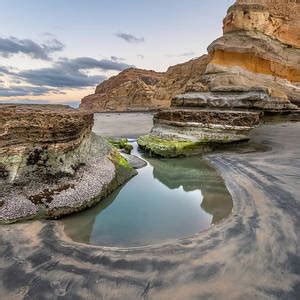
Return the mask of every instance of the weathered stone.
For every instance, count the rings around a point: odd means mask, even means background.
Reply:
[[[164,106],[153,101],[153,95],[157,85],[162,76],[162,73],[151,71],[130,68],[111,78],[98,85],[94,94],[88,96],[82,99],[80,108],[95,112],[112,111],[140,111],[156,109]]]
[[[224,21],[224,35],[215,41],[208,47],[209,61],[203,79],[206,83],[210,91],[248,91],[252,89],[267,89],[269,94],[269,102],[272,102],[271,110],[295,109],[289,103],[299,104],[300,96],[300,6],[299,1],[278,0],[274,1],[268,0],[259,1],[247,0],[239,0],[229,9]],[[261,103],[258,107],[268,110],[270,106],[267,102],[266,107]],[[287,104],[282,106],[283,101]]]
[[[225,33],[233,32],[242,30],[245,31],[258,31],[264,34],[280,41],[285,44],[298,48],[300,48],[300,35],[299,31],[300,23],[300,10],[299,1],[295,0],[237,0],[235,5],[231,6],[228,11],[227,15],[224,20],[224,24],[223,29]]]
[[[168,110],[161,111],[155,114],[154,119],[154,123],[165,121],[175,124],[188,124],[198,126],[209,127],[214,125],[229,126],[233,127],[237,126],[246,127],[252,127],[259,124],[259,114],[257,113],[241,111],[229,111],[207,110],[178,109]]]
[[[134,169],[140,169],[146,166],[147,166],[147,162],[144,160],[138,157],[138,156],[126,154],[127,153],[121,153],[122,155]]]
[[[0,105],[0,200],[3,204],[0,208],[0,222],[13,222],[18,220],[38,216],[55,218],[67,214],[78,211],[95,204],[136,173],[128,164],[126,160],[105,140],[92,134],[93,117],[91,113],[76,110],[63,106],[41,105]]]
[[[211,108],[240,109],[255,109],[267,111],[286,111],[290,110],[292,111],[298,109],[298,107],[282,99],[278,99],[270,97],[268,90],[264,89],[258,90],[254,89],[250,89],[247,91],[229,91],[198,93],[189,93],[175,96],[171,102],[173,107],[186,107]]]
[[[248,132],[254,127],[259,124],[259,113],[240,111],[232,111],[204,110],[181,108],[183,109],[172,109],[159,112],[154,116],[154,127],[149,135],[140,137],[138,141],[139,146],[149,152],[165,157],[169,157],[188,156],[202,154],[213,150],[217,148],[221,145],[248,140]]]
[[[82,100],[82,106],[89,109],[89,105],[94,106],[101,106],[105,110],[129,110],[136,109],[135,101],[127,101],[134,89],[134,94],[145,101],[140,101],[139,109],[161,108],[170,106],[171,99],[177,95],[193,93],[214,92],[236,93],[237,98],[225,107],[235,107],[240,108],[241,101],[235,101],[249,96],[249,92],[253,95],[253,90],[261,91],[265,90],[268,95],[256,103],[243,101],[242,108],[258,109],[269,111],[285,111],[298,109],[292,103],[300,105],[300,2],[293,0],[265,0],[261,1],[249,0],[238,0],[234,5],[230,7],[224,21],[224,35],[213,42],[208,48],[208,54],[190,61],[170,67],[167,72],[159,75],[156,82],[147,93],[148,97],[144,98],[145,85],[135,85],[135,89],[127,88],[122,94],[123,98],[113,97],[115,89],[106,83],[99,85],[98,90],[103,92],[108,97],[104,99],[94,96]],[[136,78],[125,77],[130,80],[125,85],[130,87],[135,84]],[[113,81],[121,81],[124,76],[121,72]],[[129,73],[140,72],[130,69]],[[118,90],[117,95],[121,89],[117,83]],[[104,103],[111,103],[109,107]],[[245,92],[245,96],[239,95]]]

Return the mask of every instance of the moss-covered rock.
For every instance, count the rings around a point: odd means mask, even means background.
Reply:
[[[110,138],[108,141],[115,147],[118,149],[122,150],[127,154],[131,154],[132,149],[133,151],[133,146],[129,143],[127,139],[123,138],[119,139],[114,139]]]
[[[56,218],[88,208],[96,204],[137,173],[128,163],[118,150],[103,138],[92,133],[93,115],[75,111],[69,108],[58,106],[0,106],[0,118],[2,127],[0,126],[0,149],[0,223],[8,223],[35,218]],[[24,134],[24,127],[28,129],[28,133]],[[32,118],[39,122],[32,122]]]
[[[164,139],[156,136],[150,135],[146,135],[141,137],[137,140],[139,146],[144,150],[150,153],[167,158],[171,158],[183,156],[190,156],[202,154],[213,150],[213,145],[209,143],[207,139],[200,140],[198,141],[180,140]]]

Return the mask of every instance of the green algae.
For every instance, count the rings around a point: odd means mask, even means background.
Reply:
[[[111,138],[107,141],[112,145],[118,149],[123,150],[127,154],[131,154],[133,147],[128,141],[126,138],[117,139],[113,139]]]
[[[189,156],[196,155],[208,152],[212,150],[212,146],[210,144],[208,139],[204,138],[195,142],[196,141],[191,141],[164,139],[155,136],[149,135],[140,137],[137,141],[139,146],[146,151],[164,157],[168,158],[172,158],[182,156]]]

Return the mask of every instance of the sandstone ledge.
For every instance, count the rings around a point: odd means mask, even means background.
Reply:
[[[157,113],[154,117],[154,125],[149,135],[143,136],[138,139],[139,146],[146,151],[164,157],[173,157],[199,155],[215,150],[225,145],[248,140],[248,135],[249,131],[259,124],[259,118],[260,114],[256,112],[216,110],[204,110],[184,108],[180,109],[176,109],[165,110]]]
[[[104,139],[91,133],[94,115],[62,106],[55,106],[15,105],[13,106],[0,106],[0,119],[1,125],[0,146],[0,222],[9,223],[25,219],[37,217],[48,218],[55,218],[81,210],[93,205],[105,197],[120,185],[136,174],[119,152]]]

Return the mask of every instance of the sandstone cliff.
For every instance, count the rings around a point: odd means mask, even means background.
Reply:
[[[297,109],[293,104],[300,104],[300,2],[295,0],[238,0],[234,5],[230,7],[224,20],[223,36],[213,42],[208,48],[208,54],[185,63],[170,67],[165,74],[131,69],[125,71],[98,86],[94,95],[90,95],[82,100],[81,107],[92,111],[123,110],[143,110],[160,108],[170,106],[172,98],[179,95],[208,92],[219,93],[227,104],[227,92],[231,98],[235,92],[240,97],[241,93],[247,93],[248,97],[249,108],[277,111]],[[141,77],[144,73],[155,77],[155,81],[150,84],[143,81]],[[257,93],[263,93],[259,103],[257,100]],[[251,102],[253,93],[256,103]],[[244,101],[243,107],[247,107]]]
[[[300,104],[300,49],[299,44],[300,26],[300,4],[295,1],[280,0],[256,1],[245,0],[236,2],[229,10],[224,20],[224,35],[212,43],[208,48],[208,55],[196,60],[169,69],[159,84],[155,95],[156,99],[169,99],[172,108],[156,113],[154,117],[154,126],[149,134],[138,139],[138,145],[148,151],[166,157],[196,155],[210,151],[228,144],[247,140],[249,131],[259,124],[261,112],[279,113],[283,112],[298,111],[296,104]]]
[[[88,96],[82,99],[80,107],[94,112],[111,111],[120,111],[133,110],[131,111],[146,110],[156,108],[163,106],[161,103],[154,103],[154,93],[158,83],[162,77],[162,73],[151,71],[130,68],[111,78],[98,85],[94,94]]]
[[[239,1],[229,9],[224,21],[224,35],[215,41],[208,47],[209,61],[204,78],[210,91],[233,91],[266,90],[276,110],[276,102],[290,102],[299,103],[300,99],[300,4],[295,1],[279,0],[272,1],[268,0],[260,1]]]

